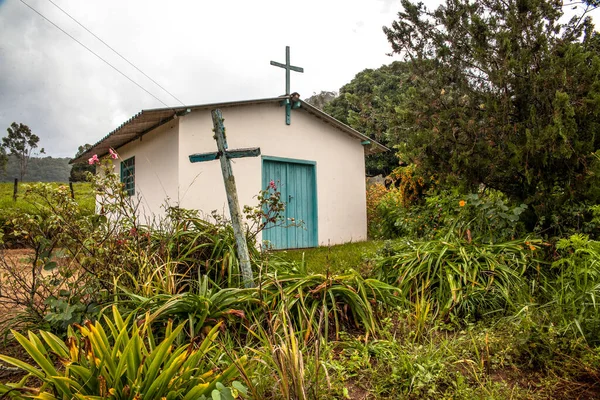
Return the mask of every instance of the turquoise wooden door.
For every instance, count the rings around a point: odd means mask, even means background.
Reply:
[[[274,181],[281,194],[281,199],[286,205],[283,226],[268,226],[263,232],[263,240],[268,242],[268,245],[276,249],[284,249],[314,247],[318,244],[317,208],[315,163],[263,157],[262,188],[268,188],[270,181]],[[287,226],[292,218],[295,222],[302,221],[300,226]]]

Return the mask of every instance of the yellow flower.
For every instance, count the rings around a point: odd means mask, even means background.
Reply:
[[[536,247],[532,246],[534,245],[529,245],[530,250],[534,251],[535,249],[536,251]]]
[[[466,201],[462,200],[459,201],[459,206],[462,207],[464,207],[466,205]]]

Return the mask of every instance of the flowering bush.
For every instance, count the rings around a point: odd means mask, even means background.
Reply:
[[[403,205],[407,207],[418,202],[422,199],[426,192],[433,190],[435,186],[435,178],[433,177],[426,178],[419,174],[416,169],[415,164],[402,167],[398,167],[389,175],[387,179],[389,186],[397,188],[397,197],[399,197]]]
[[[446,192],[427,196],[421,203],[412,204],[406,207],[403,202],[404,194],[398,190],[390,190],[381,199],[377,207],[377,213],[380,223],[377,227],[379,237],[390,238],[404,236],[409,236],[419,238],[432,239],[443,236],[450,231],[457,233],[470,240],[475,239],[493,243],[514,239],[525,231],[520,219],[521,214],[528,207],[524,204],[512,205],[499,193],[473,194],[466,195]]]
[[[285,208],[285,204],[281,199],[281,194],[275,181],[271,180],[266,189],[260,191],[257,196],[258,204],[254,206],[245,205],[243,210],[245,217],[248,222],[246,227],[247,237],[250,242],[254,242],[257,235],[264,230],[279,226],[286,227],[299,227],[303,226],[303,221],[296,220],[293,218],[286,219],[284,214]]]

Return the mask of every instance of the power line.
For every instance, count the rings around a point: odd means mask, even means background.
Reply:
[[[76,23],[97,39],[99,41],[134,68],[143,75],[169,95],[180,103],[184,106],[187,105],[181,101],[181,100],[171,93],[157,82],[145,73],[139,68],[118,52],[103,40],[91,31],[76,19],[51,0],[47,0]]]
[[[88,47],[86,46],[70,34],[61,28],[23,0],[20,0],[21,2],[44,19],[76,42],[98,58],[116,71],[124,77],[154,98],[166,107],[172,108],[165,103],[156,96],[143,87],[113,65],[111,64],[103,58]]]

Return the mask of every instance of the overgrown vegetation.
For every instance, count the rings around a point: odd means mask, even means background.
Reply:
[[[420,201],[426,190],[415,196],[410,186],[380,190],[373,213],[398,213],[395,218],[379,215],[379,222],[395,226],[397,239],[298,251],[259,253],[253,245],[251,259],[257,278],[257,288],[242,289],[232,231],[226,220],[202,221],[196,212],[171,207],[155,226],[141,224],[136,213],[136,201],[124,193],[117,176],[107,173],[94,176],[92,185],[105,215],[85,213],[66,187],[38,183],[28,190],[36,199],[35,214],[23,212],[11,221],[12,235],[30,250],[26,265],[4,258],[0,301],[15,309],[6,336],[22,348],[29,361],[2,355],[1,360],[24,371],[21,380],[0,384],[0,392],[11,398],[98,396],[110,398],[287,398],[306,399],[329,398],[550,398],[555,392],[567,397],[576,388],[594,394],[600,363],[597,349],[599,321],[595,299],[600,282],[598,242],[579,234],[552,244],[539,237],[523,238],[522,206],[513,206],[498,193],[431,195]],[[434,224],[416,220],[397,223],[413,207],[420,207],[422,216],[430,209]],[[266,189],[259,206],[247,210],[272,209],[275,220],[280,209]],[[428,226],[425,232],[402,226]],[[41,328],[38,334],[24,331]]]

